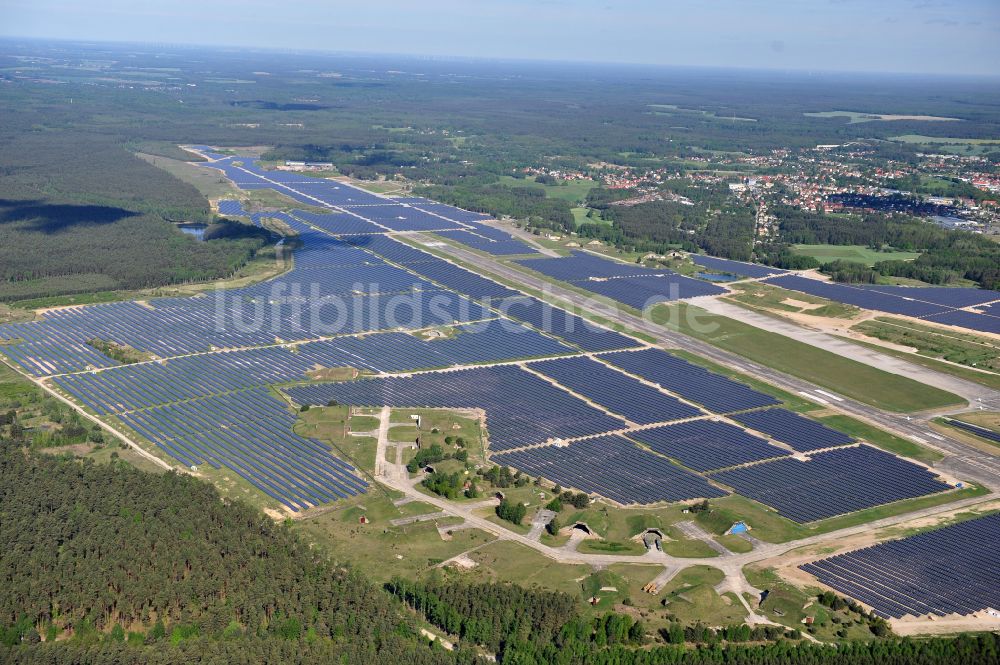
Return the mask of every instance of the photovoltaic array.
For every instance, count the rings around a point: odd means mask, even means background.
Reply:
[[[806,523],[893,502],[948,490],[950,486],[937,479],[934,473],[921,466],[866,445],[815,452],[808,461],[786,458],[710,474],[712,479],[733,488],[739,493],[776,509],[781,515],[800,523]]]
[[[952,426],[963,430],[980,437],[1000,444],[1000,433],[977,425],[953,419],[948,419],[948,424]]]
[[[996,545],[1000,538],[1000,514],[993,514],[799,566],[828,586],[871,607],[882,617],[966,615],[1000,606],[1000,565]]]
[[[805,452],[813,450],[851,444],[855,441],[852,437],[805,417],[781,408],[775,408],[736,414],[733,418],[748,427],[768,435],[774,439],[788,445],[798,451]]]
[[[512,452],[495,456],[496,462],[523,470],[531,475],[543,477],[553,482],[603,496],[622,504],[640,504],[701,498],[715,498],[727,494],[700,476],[675,466],[665,459],[640,448],[621,436],[610,435],[581,440],[566,446],[549,446]]]
[[[576,251],[568,257],[522,259],[517,263],[548,276],[612,299],[640,310],[657,303],[702,296],[723,294],[725,290],[713,284],[683,276],[668,270],[651,269],[636,265],[622,263],[584,252]]]
[[[694,263],[704,268],[742,277],[761,278],[769,276],[786,274],[787,271],[763,265],[743,262],[702,255],[691,254],[691,258]]]
[[[788,452],[731,424],[709,420],[694,420],[680,423],[631,432],[626,435],[647,446],[656,452],[676,460],[683,465],[697,471],[709,471],[788,455]]]
[[[295,418],[282,404],[262,389],[193,400],[124,415],[122,420],[138,432],[156,442],[173,456],[190,466],[208,465],[216,469],[225,467],[290,509],[299,510],[364,492],[368,485],[357,476],[353,468],[332,454],[325,445],[317,441],[300,437],[291,431]]]
[[[728,413],[778,404],[778,400],[766,394],[756,391],[741,383],[714,373],[658,349],[646,349],[641,351],[613,353],[602,356],[605,360],[630,373],[641,377],[689,400],[702,405],[717,413]]]
[[[554,379],[561,385],[586,398],[635,423],[646,424],[675,420],[701,415],[699,410],[611,368],[604,364],[586,357],[579,356],[556,360],[531,363],[530,368]]]
[[[778,404],[774,398],[665,352],[608,329],[391,237],[397,231],[427,232],[489,254],[513,256],[534,253],[531,247],[488,223],[489,216],[415,197],[389,199],[342,183],[285,171],[263,171],[253,159],[235,158],[201,147],[211,164],[244,189],[274,189],[310,208],[291,212],[248,212],[238,200],[219,201],[220,214],[245,217],[259,225],[276,218],[298,234],[292,269],[266,282],[196,297],[155,299],[52,310],[40,321],[0,326],[3,353],[27,372],[50,380],[99,414],[115,416],[185,465],[228,469],[293,511],[366,491],[358,472],[319,442],[293,434],[294,414],[267,391],[274,384],[295,384],[281,389],[297,404],[451,408],[483,410],[495,461],[627,504],[725,496],[724,483],[801,521],[827,510],[844,511],[941,489],[924,469],[866,447],[818,453],[809,463],[790,460],[786,451],[734,425],[711,419],[711,413],[732,414],[747,426],[803,452],[852,442],[850,437],[780,409],[754,410]],[[578,252],[567,258],[522,260],[533,269],[639,308],[654,301],[721,292],[718,287],[662,270],[653,270]],[[816,489],[819,479],[858,464],[868,465],[856,502]],[[312,370],[350,368],[369,374],[421,372],[410,376],[379,376],[335,383],[306,383]],[[148,360],[124,366],[97,350],[97,342],[114,342],[146,355]],[[705,267],[755,276],[751,265],[714,260]]]

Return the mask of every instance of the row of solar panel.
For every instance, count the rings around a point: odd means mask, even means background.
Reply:
[[[816,453],[807,461],[789,458],[713,473],[712,479],[734,488],[736,492],[776,509],[782,515],[797,522],[806,523],[901,500],[944,491],[951,487],[926,468],[867,445],[858,445]]]
[[[768,266],[702,255],[691,254],[691,258],[694,263],[708,269],[741,277],[756,278],[785,274],[787,271]]]
[[[802,569],[816,577],[824,584],[873,608],[882,617],[965,615],[1000,606],[1000,564],[997,560],[996,544],[1000,541],[1000,514],[994,514],[880,544],[803,565]]]
[[[567,257],[518,260],[519,264],[546,275],[641,310],[659,303],[704,296],[723,294],[725,290],[714,284],[680,275],[670,270],[653,269],[603,258],[586,252],[574,251]]]
[[[493,456],[495,462],[519,469],[533,476],[545,478],[555,483],[602,496],[624,505],[679,501],[698,498],[713,498],[725,496],[726,492],[712,485],[703,477],[675,466],[665,459],[640,448],[621,436],[609,435],[574,442],[568,446],[550,446],[521,450]]]
[[[123,415],[122,421],[187,466],[209,465],[214,468],[225,467],[288,508],[296,511],[362,493],[367,490],[367,484],[350,465],[336,457],[325,445],[315,440],[301,437],[293,433],[294,416],[265,390],[259,389],[191,401]]]
[[[457,294],[445,291],[416,292],[394,297],[342,294],[335,298],[310,299],[298,297],[294,289],[281,290],[282,298],[278,301],[260,298],[248,301],[236,294],[218,294],[214,297],[192,298],[153,302],[147,307],[133,303],[121,303],[50,312],[44,321],[0,326],[0,337],[23,342],[4,346],[4,352],[27,371],[38,376],[86,370],[90,367],[106,367],[117,364],[86,346],[93,339],[108,340],[165,358],[214,350],[273,345],[278,342],[400,328],[416,329],[491,318],[493,313]],[[259,289],[251,288],[246,294],[259,293]]]
[[[1000,443],[1000,433],[974,424],[952,419],[948,419],[948,424],[952,426],[963,430],[985,439],[992,441],[996,443]]]
[[[304,380],[307,372],[321,368],[349,367],[370,372],[396,372],[574,353],[571,349],[548,337],[508,321],[490,321],[455,327],[452,337],[423,340],[407,333],[391,332],[358,337],[350,336],[296,345],[292,348],[270,347],[174,358],[166,361],[116,367],[93,373],[81,373],[57,377],[56,383],[99,413],[115,413],[256,386]]]

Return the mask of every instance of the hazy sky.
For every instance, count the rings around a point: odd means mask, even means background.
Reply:
[[[70,39],[194,44],[434,55],[802,69],[1000,74],[1000,0],[287,0],[0,0],[0,35]]]

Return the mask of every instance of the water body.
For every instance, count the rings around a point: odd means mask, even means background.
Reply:
[[[177,224],[178,228],[184,233],[195,237],[199,240],[203,240],[204,233],[207,227],[205,224]]]
[[[731,282],[737,280],[737,276],[729,274],[710,273],[698,272],[694,275],[701,279],[713,282]]]

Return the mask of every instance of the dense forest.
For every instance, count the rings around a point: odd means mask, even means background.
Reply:
[[[121,463],[105,465],[25,452],[7,440],[0,448],[0,494],[3,514],[0,530],[0,643],[26,647],[0,656],[5,663],[16,657],[72,661],[75,654],[87,653],[95,661],[113,662],[117,652],[135,650],[134,661],[169,648],[180,648],[166,662],[181,662],[185,642],[195,642],[206,659],[216,650],[232,661],[239,657],[258,662],[263,654],[285,654],[285,663],[299,657],[281,642],[295,642],[304,652],[349,662],[398,663],[401,657],[415,663],[455,662],[435,655],[415,633],[414,623],[384,591],[342,568],[334,566],[288,530],[247,505],[224,503],[212,485],[172,473],[152,476]],[[42,640],[65,645],[58,649],[28,646]]]
[[[496,217],[507,216],[525,220],[533,226],[568,231],[576,227],[569,202],[559,199],[547,198],[544,190],[528,186],[506,186],[498,183],[494,184],[470,185],[464,183],[460,185],[444,185],[418,187],[415,194],[474,211],[487,213]]]
[[[173,221],[211,222],[207,201],[195,189],[133,155],[111,137],[78,132],[59,132],[55,135],[17,132],[20,114],[5,115],[5,125],[0,131],[0,264],[0,301],[96,291],[145,288],[192,281],[203,281],[228,276],[252,258],[267,239],[256,233],[235,233],[230,229],[215,228],[209,241],[200,242],[178,231]]]

